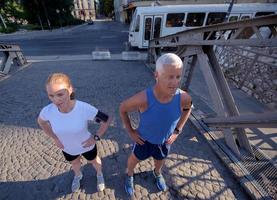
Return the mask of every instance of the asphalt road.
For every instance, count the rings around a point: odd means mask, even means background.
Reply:
[[[24,55],[29,56],[63,55],[76,55],[91,54],[91,52],[97,49],[109,49],[111,53],[120,53],[125,49],[124,44],[128,39],[128,30],[129,26],[118,22],[108,21],[96,21],[93,25],[89,25],[85,24],[73,27],[53,30],[54,31],[42,31],[22,32],[11,34],[4,35],[0,35],[0,43],[5,43],[18,44],[22,48]]]

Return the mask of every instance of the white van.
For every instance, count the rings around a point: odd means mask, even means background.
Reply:
[[[163,6],[141,7],[137,7],[135,11],[130,25],[129,34],[129,42],[132,47],[144,48],[148,48],[149,40],[183,31],[187,29],[199,27],[223,22],[226,16],[229,4],[197,4],[195,5],[177,5]],[[249,3],[245,4],[234,4],[230,15],[229,16],[228,21],[232,21],[241,20],[253,17],[277,13],[277,3]]]

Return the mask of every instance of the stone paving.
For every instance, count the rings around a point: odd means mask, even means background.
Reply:
[[[40,199],[44,200],[53,199],[128,199],[124,190],[124,182],[127,158],[131,151],[132,143],[121,124],[118,111],[119,103],[126,98],[154,83],[152,75],[142,62],[102,61],[65,61],[63,62],[46,62],[32,64],[23,70],[0,82],[0,199]],[[102,140],[97,144],[103,163],[103,169],[106,181],[106,188],[104,192],[96,192],[96,174],[93,168],[83,160],[83,168],[84,178],[81,184],[81,189],[77,192],[71,193],[71,184],[73,173],[69,165],[64,159],[61,152],[36,124],[36,118],[41,108],[49,103],[44,87],[44,83],[48,75],[53,72],[65,72],[71,77],[76,90],[77,98],[92,104],[113,116],[113,121],[108,131]],[[153,167],[153,160],[147,160],[140,163],[135,170],[135,199],[230,199],[250,199],[212,151],[202,136],[195,130],[191,124],[187,123],[183,133],[173,145],[171,152],[165,164],[163,171],[169,188],[168,192],[159,192],[154,183],[151,171]],[[89,127],[92,133],[97,129],[98,125],[92,122]],[[132,118],[135,127],[137,124],[137,114],[133,113]]]

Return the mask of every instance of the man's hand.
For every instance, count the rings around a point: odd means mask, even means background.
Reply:
[[[84,148],[92,146],[97,142],[93,139],[93,136],[90,137],[86,140],[83,142],[82,143],[82,144]]]
[[[54,142],[58,148],[63,149],[64,149],[64,146],[63,145],[57,137],[56,139],[55,137]]]
[[[166,144],[170,144],[170,145],[177,139],[178,135],[178,134],[173,133],[166,142]]]
[[[144,144],[144,140],[140,137],[136,130],[133,131],[129,134],[132,140],[136,143],[142,145]]]

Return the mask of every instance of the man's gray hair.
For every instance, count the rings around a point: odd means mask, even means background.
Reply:
[[[171,53],[167,53],[163,55],[158,58],[156,62],[156,71],[158,72],[162,72],[164,70],[164,66],[167,65],[175,65],[180,66],[181,69],[183,67],[183,63],[179,56],[175,55],[177,54]]]

